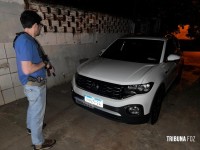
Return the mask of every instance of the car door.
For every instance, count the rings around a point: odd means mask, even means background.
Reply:
[[[169,39],[166,44],[166,46],[164,58],[164,67],[166,78],[166,82],[165,80],[166,86],[167,89],[172,83],[175,79],[177,75],[178,71],[178,61],[180,60],[174,61],[168,61],[167,57],[171,54],[178,54],[176,53],[178,48],[176,45],[175,41],[173,39]]]

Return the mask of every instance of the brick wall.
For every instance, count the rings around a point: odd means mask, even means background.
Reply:
[[[24,97],[23,88],[21,85],[21,84],[18,79],[18,76],[16,64],[16,58],[12,45],[12,43],[0,43],[0,82],[0,105],[6,104],[13,101]]]

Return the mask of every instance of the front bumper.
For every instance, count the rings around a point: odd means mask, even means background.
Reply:
[[[149,121],[149,114],[145,115],[144,115],[143,111],[144,112],[142,105],[139,105],[137,106],[141,108],[141,112],[143,112],[139,115],[132,115],[128,113],[127,114],[126,108],[130,105],[119,107],[115,107],[104,104],[103,103],[103,108],[96,107],[84,101],[84,97],[80,95],[79,95],[72,90],[72,97],[75,103],[82,107],[91,111],[97,114],[110,119],[114,119],[114,120],[127,123],[131,123],[138,124],[145,123]]]

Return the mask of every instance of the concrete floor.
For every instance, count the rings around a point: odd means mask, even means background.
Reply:
[[[68,83],[52,88],[48,90],[48,96],[46,117],[45,119],[47,126],[44,130],[45,137],[55,138],[57,140],[57,144],[51,150],[132,150],[200,150],[200,58],[200,52],[185,52],[184,55],[186,59],[183,76],[181,83],[173,86],[165,98],[158,123],[154,125],[146,124],[132,125],[113,121],[94,114],[74,104],[71,98],[70,83]],[[0,150],[27,150],[31,149],[31,140],[29,135],[27,135],[25,123],[27,103],[26,99],[22,99],[0,107]],[[185,142],[171,142],[167,141],[167,136],[182,136],[189,137],[189,140]]]

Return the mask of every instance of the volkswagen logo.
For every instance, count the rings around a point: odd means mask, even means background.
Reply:
[[[91,86],[93,90],[97,91],[99,89],[99,85],[97,83],[93,82]]]

